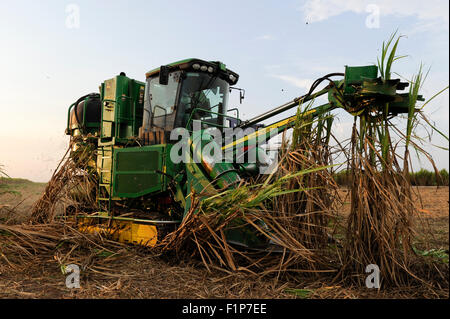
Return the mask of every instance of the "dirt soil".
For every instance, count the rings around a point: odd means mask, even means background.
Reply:
[[[368,289],[364,287],[343,287],[322,276],[319,280],[313,277],[304,277],[303,284],[296,286],[275,277],[256,280],[248,275],[240,273],[227,273],[220,271],[210,274],[200,262],[195,260],[174,262],[173,259],[159,257],[135,247],[126,247],[112,254],[102,250],[85,250],[81,247],[74,247],[78,263],[81,267],[80,289],[68,289],[65,284],[66,277],[61,270],[61,260],[65,257],[54,253],[36,254],[24,260],[3,254],[0,247],[0,298],[424,298],[448,298],[448,292],[440,294],[419,287],[409,287],[402,289]],[[417,222],[424,220],[417,229],[420,234],[427,226],[432,229],[433,236],[432,240],[419,236],[416,244],[446,250],[448,255],[449,243],[449,187],[419,187],[423,207],[422,216]],[[16,180],[0,187],[0,222],[13,219],[15,223],[25,221],[35,200],[39,197],[45,185],[22,180]],[[348,202],[342,209],[343,219],[348,212]],[[345,202],[345,195],[349,192],[342,188],[341,193]],[[428,243],[420,242],[426,239]]]
[[[24,222],[30,215],[32,206],[41,196],[47,183],[35,183],[25,179],[9,179],[0,177],[0,220],[6,218],[11,219],[15,222]]]

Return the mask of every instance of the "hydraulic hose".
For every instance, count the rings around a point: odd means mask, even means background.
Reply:
[[[314,94],[314,90],[325,80],[329,80],[332,84],[333,82],[329,77],[338,76],[344,76],[344,73],[330,73],[314,81],[309,90],[308,93],[278,107],[255,117],[247,121],[242,122],[242,124],[238,127],[245,128],[251,126],[255,124],[259,123],[264,120],[279,114],[292,108],[298,105],[299,101],[304,101],[311,98],[311,96],[320,95],[326,93],[328,89],[326,88]]]

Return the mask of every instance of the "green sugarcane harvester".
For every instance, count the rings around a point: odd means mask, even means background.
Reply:
[[[328,103],[310,109],[302,114],[311,118],[322,116],[335,109],[341,108],[354,115],[367,116],[380,112],[389,117],[408,112],[411,105],[408,92],[398,94],[409,85],[397,79],[385,81],[378,76],[378,67],[374,65],[353,67],[345,66],[345,73],[333,73],[317,79],[306,94],[249,120],[241,120],[237,111],[237,117],[230,116],[227,107],[229,94],[238,80],[238,74],[226,68],[225,64],[197,59],[187,59],[148,71],[145,83],[129,78],[123,73],[102,83],[99,94],[93,93],[83,96],[69,107],[66,133],[71,136],[72,147],[70,156],[75,157],[82,146],[90,146],[95,153],[89,167],[98,176],[98,185],[93,189],[98,203],[96,211],[88,208],[74,212],[81,229],[87,232],[104,231],[118,241],[150,246],[156,245],[167,231],[176,228],[186,216],[191,206],[191,192],[211,194],[237,185],[243,179],[260,174],[261,168],[268,165],[267,155],[257,142],[293,127],[297,116],[293,116],[265,126],[261,122],[323,95],[328,95]],[[209,132],[212,127],[218,130],[258,128],[255,132],[218,146],[220,151],[232,155],[233,161],[221,160],[203,153],[205,147],[217,142]],[[252,238],[251,232],[233,229],[226,234],[230,242],[253,248],[260,248],[268,245],[270,241]],[[190,133],[184,143],[170,138],[171,133],[180,128]],[[251,151],[255,152],[257,160],[242,163],[235,160],[239,153],[239,157]],[[317,92],[317,87],[324,81],[329,84]],[[174,154],[180,155],[184,160],[174,160]],[[239,89],[242,102],[243,90]]]

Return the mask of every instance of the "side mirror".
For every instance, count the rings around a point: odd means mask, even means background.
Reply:
[[[168,84],[169,76],[169,67],[167,66],[161,66],[160,69],[159,80],[159,84],[163,85],[167,85]]]
[[[229,90],[230,94],[232,90],[238,90],[239,92],[240,104],[242,104],[243,99],[244,101],[245,95],[245,90],[240,88],[232,87],[230,87]]]
[[[242,104],[242,102],[245,96],[245,90],[241,89],[243,90],[240,90],[240,104]]]

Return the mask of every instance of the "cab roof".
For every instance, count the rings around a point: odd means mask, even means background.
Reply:
[[[209,72],[217,75],[225,80],[230,84],[233,85],[237,83],[239,76],[238,74],[226,68],[225,64],[219,61],[205,61],[200,59],[194,58],[190,58],[168,64],[165,66],[169,67],[170,71],[183,70],[191,70],[195,72],[203,72],[198,69],[194,69],[193,67],[196,63],[201,66],[212,67],[213,72]],[[160,66],[146,73],[146,78],[152,77],[158,75],[160,71]]]

